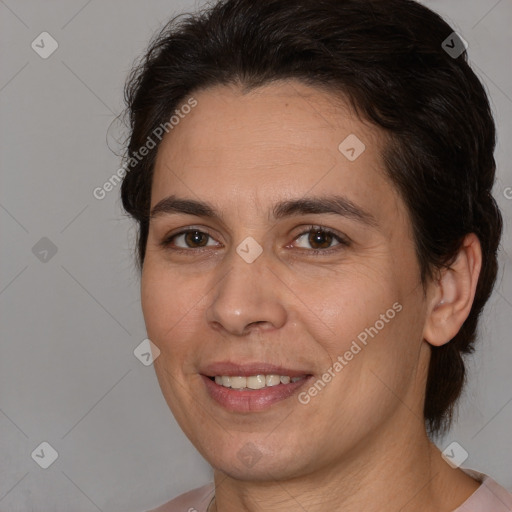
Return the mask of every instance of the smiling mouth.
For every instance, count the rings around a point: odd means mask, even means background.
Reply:
[[[296,394],[314,378],[312,374],[302,374],[296,370],[292,376],[273,373],[265,374],[248,372],[244,375],[211,375],[200,374],[205,385],[205,389],[211,399],[230,413],[249,414],[266,411],[279,403],[288,403],[292,408],[296,402],[285,400]],[[235,372],[226,370],[226,374]]]
[[[304,380],[311,375],[306,374],[301,376],[289,377],[291,376],[272,374],[257,374],[259,375],[245,376],[209,376],[208,378],[218,385],[235,390],[244,391],[256,390],[289,384]]]

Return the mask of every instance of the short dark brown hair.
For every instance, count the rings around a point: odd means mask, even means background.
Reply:
[[[497,252],[502,230],[502,217],[491,192],[495,177],[495,127],[486,92],[467,62],[466,51],[455,57],[444,50],[443,43],[455,31],[438,15],[413,0],[223,0],[193,14],[181,15],[171,20],[155,38],[127,81],[125,95],[131,131],[126,156],[129,160],[160,125],[194,92],[214,85],[237,84],[246,91],[280,79],[294,79],[348,98],[357,115],[382,129],[389,142],[383,155],[388,176],[399,192],[410,213],[423,286],[452,263],[465,235],[475,232],[482,246],[483,263],[471,312],[458,333],[448,344],[432,348],[424,409],[427,430],[433,435],[444,432],[452,420],[454,407],[465,382],[464,354],[473,352],[478,318],[492,290],[497,275]],[[147,241],[153,168],[159,144],[124,176],[121,192],[124,209],[138,221],[138,266],[142,269]],[[452,47],[462,40],[449,40]]]

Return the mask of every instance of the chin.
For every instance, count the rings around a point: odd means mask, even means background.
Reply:
[[[257,481],[261,482],[295,478],[307,473],[307,464],[304,451],[298,447],[294,449],[284,439],[280,449],[271,448],[263,442],[258,444],[249,440],[238,442],[239,449],[233,450],[234,443],[231,438],[227,440],[227,445],[224,449],[220,446],[212,453],[203,453],[203,456],[207,459],[211,466],[235,479],[245,481]]]

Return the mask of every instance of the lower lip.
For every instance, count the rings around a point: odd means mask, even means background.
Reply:
[[[280,384],[256,390],[248,390],[244,391],[225,387],[217,384],[205,375],[201,375],[210,397],[230,412],[255,412],[264,410],[268,408],[273,404],[286,399],[298,393],[299,389],[311,380],[313,376],[309,376],[296,382],[291,382],[287,384]]]

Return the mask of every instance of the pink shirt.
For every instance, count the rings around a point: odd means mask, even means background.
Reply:
[[[482,483],[480,487],[461,505],[454,512],[512,512],[512,494],[493,480],[487,475],[467,469],[463,470]],[[155,509],[146,512],[206,512],[208,506],[214,494],[214,484],[212,483],[192,490],[179,496]]]

